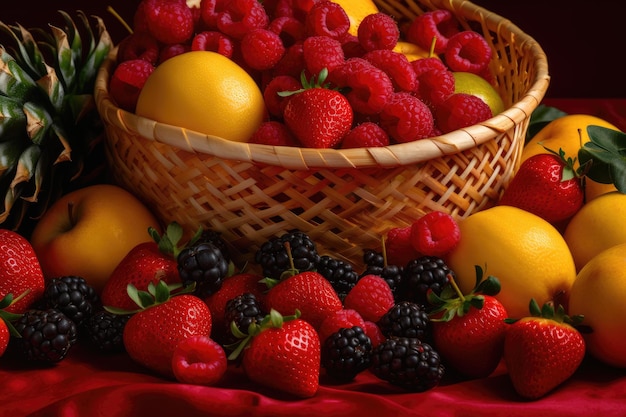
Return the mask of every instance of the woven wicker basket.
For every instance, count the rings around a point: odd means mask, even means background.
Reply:
[[[482,32],[495,52],[491,68],[507,110],[483,123],[437,137],[385,147],[342,150],[278,147],[233,142],[142,118],[118,108],[107,93],[108,80],[115,64],[114,52],[99,71],[95,91],[97,105],[107,130],[107,158],[115,181],[142,199],[165,224],[174,220],[193,231],[200,225],[221,232],[240,262],[251,260],[262,243],[289,230],[298,229],[309,234],[317,244],[320,254],[330,254],[361,266],[364,248],[380,249],[382,236],[392,227],[405,226],[429,211],[441,210],[463,218],[494,203],[518,166],[530,115],[543,98],[549,83],[547,59],[540,46],[511,22],[465,0],[375,0],[380,9],[399,19],[412,19],[426,11],[442,8],[451,10],[463,26]]]

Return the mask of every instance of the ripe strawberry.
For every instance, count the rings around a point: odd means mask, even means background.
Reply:
[[[283,314],[292,314],[297,310],[301,311],[301,319],[310,323],[315,329],[319,329],[325,318],[343,308],[342,302],[329,281],[317,272],[308,271],[295,274],[283,279],[273,286],[272,280],[266,280],[271,287],[265,298],[265,305],[267,309],[274,309]]]
[[[22,313],[40,299],[43,294],[45,283],[44,277],[38,259],[29,241],[20,234],[7,229],[0,229],[0,298],[12,294],[20,299],[6,307],[8,312]]]
[[[14,299],[12,294],[8,294],[0,300],[0,357],[3,355],[7,348],[10,340],[10,336],[13,335],[19,336],[19,332],[13,326],[12,322],[20,318],[21,314],[10,312],[6,309],[16,302],[19,302],[19,297]],[[25,292],[22,296],[26,295],[29,292]]]
[[[150,232],[155,241],[142,243],[131,249],[114,270],[102,290],[101,298],[103,305],[131,311],[136,305],[128,295],[127,288],[130,283],[139,290],[145,291],[150,283],[155,284],[162,280],[169,284],[181,283],[176,258],[181,249],[177,245],[182,235],[182,227],[176,223],[171,223],[162,237],[152,228]]]
[[[187,293],[193,291],[193,286],[187,287],[172,296],[171,291],[180,288],[181,284],[169,285],[163,281],[159,281],[156,285],[152,283],[148,286],[148,291],[139,291],[130,283],[128,287],[128,294],[138,305],[140,309],[133,312],[109,307],[104,307],[110,312],[120,314],[134,313],[124,327],[123,334],[124,347],[131,358],[140,364],[164,376],[174,377],[172,366],[174,352],[179,343],[186,338],[196,335],[210,336],[212,326],[211,314],[206,304],[200,298]]]
[[[339,91],[328,89],[324,84],[328,73],[325,69],[320,72],[317,81],[307,81],[303,72],[301,81],[303,88],[299,90],[284,92],[289,98],[283,112],[283,120],[303,146],[313,148],[331,148],[338,145],[351,128],[354,115],[348,100]]]
[[[432,326],[433,342],[446,366],[469,378],[480,378],[488,376],[496,369],[502,358],[505,337],[507,312],[502,304],[494,296],[500,291],[500,284],[497,278],[491,276],[483,281],[482,268],[476,267],[477,274],[476,287],[468,294],[464,296],[454,282],[454,278],[450,274],[449,279],[451,284],[445,287],[439,297],[430,290],[428,300],[437,307],[430,313]]]
[[[530,303],[530,316],[517,320],[506,320],[510,325],[506,332],[504,346],[504,358],[510,378],[517,393],[526,399],[537,399],[543,397],[569,378],[577,370],[585,355],[586,346],[582,334],[575,328],[583,321],[583,316],[567,316],[562,304],[555,310],[554,306],[550,301],[541,308],[533,298]]]
[[[394,296],[388,283],[381,277],[377,275],[369,274],[362,277],[350,291],[344,299],[344,307],[348,309],[353,309],[360,313],[365,321],[378,322],[383,315],[394,305]]]
[[[261,323],[253,327],[248,335],[240,334],[242,341],[236,350],[231,353],[228,359],[235,359],[242,353],[242,367],[250,380],[268,387],[273,388],[304,398],[313,396],[318,391],[321,357],[321,348],[318,334],[311,324],[299,318],[299,311],[295,315],[283,317],[277,310],[271,310]]]
[[[579,174],[573,169],[574,159],[566,158],[563,149],[558,153],[554,152],[535,155],[524,161],[501,197],[499,204],[514,206],[535,214],[553,224],[558,224],[569,219],[580,209],[584,201],[584,193]]]

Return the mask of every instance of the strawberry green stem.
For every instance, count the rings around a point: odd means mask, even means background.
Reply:
[[[457,284],[452,274],[448,274],[447,277],[451,285],[459,297],[459,298],[461,301],[461,302],[465,301],[465,297],[460,289]]]

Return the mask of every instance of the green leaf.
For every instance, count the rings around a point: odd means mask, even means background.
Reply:
[[[568,114],[554,107],[552,107],[541,104],[535,109],[531,115],[526,135],[526,142],[530,141],[540,130],[552,121],[565,115]]]
[[[475,292],[483,294],[492,296],[496,295],[500,292],[501,288],[501,284],[498,278],[492,276],[488,276],[485,280],[481,281],[476,288]]]
[[[166,282],[162,281],[158,281],[160,282],[156,285],[155,293],[154,294],[155,300],[157,304],[163,303],[169,299],[170,299],[170,291],[168,286]]]
[[[581,166],[584,166],[588,177],[597,182],[608,184],[614,184],[620,193],[626,193],[626,133],[600,126],[591,125],[586,128],[590,139],[579,151],[579,159]]]

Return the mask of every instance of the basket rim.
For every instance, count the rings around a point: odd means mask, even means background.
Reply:
[[[329,148],[325,149],[268,145],[237,142],[149,119],[119,108],[110,96],[108,90],[108,81],[114,69],[119,45],[112,49],[98,71],[94,92],[97,107],[103,120],[130,134],[135,135],[193,153],[210,155],[215,157],[268,165],[282,166],[290,169],[395,167],[426,162],[433,159],[463,152],[493,139],[495,135],[508,131],[528,118],[544,97],[548,87],[550,78],[546,54],[536,41],[509,20],[468,1],[461,1],[458,8],[488,16],[489,19],[497,21],[500,29],[504,27],[514,35],[520,44],[525,43],[533,58],[535,76],[528,89],[520,99],[502,112],[478,124],[441,135],[405,143],[394,144],[382,147],[371,147],[344,149]],[[451,5],[456,0],[447,0]]]

